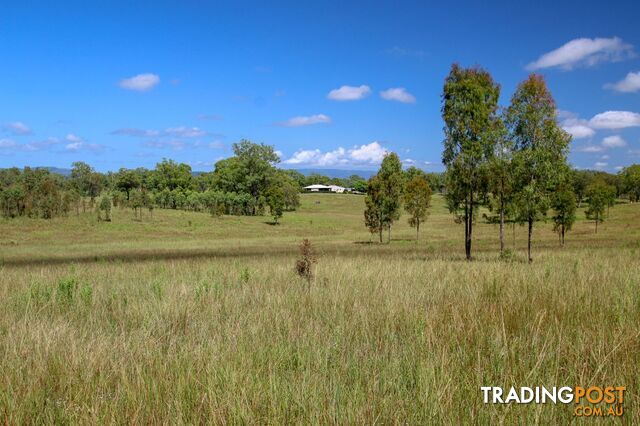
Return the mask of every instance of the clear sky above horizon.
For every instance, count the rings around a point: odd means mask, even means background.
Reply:
[[[361,1],[339,2],[184,1],[104,2],[68,1],[6,2],[0,16],[0,167],[44,166],[69,167],[73,161],[85,161],[102,171],[153,166],[164,157],[191,164],[194,170],[209,171],[216,161],[231,155],[231,144],[243,138],[276,146],[286,168],[376,169],[386,150],[397,152],[406,164],[440,172],[443,133],[439,105],[443,81],[452,63],[484,66],[502,86],[501,105],[506,106],[517,84],[531,72],[543,73],[560,109],[559,122],[574,136],[569,160],[576,167],[612,171],[640,161],[640,2],[475,2]]]

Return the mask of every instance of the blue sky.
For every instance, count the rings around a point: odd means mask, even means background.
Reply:
[[[398,153],[407,165],[414,164],[427,170],[441,171],[442,132],[440,97],[443,81],[452,63],[484,66],[502,86],[501,104],[506,106],[518,82],[534,71],[544,74],[561,111],[558,121],[575,136],[569,158],[574,166],[610,171],[640,161],[640,4],[636,2],[472,2],[405,2],[399,1],[301,2],[263,1],[18,2],[5,1],[0,16],[0,166],[65,166],[82,159],[101,171],[152,166],[164,157],[191,164],[195,170],[211,170],[214,162],[231,154],[231,143],[243,138],[276,146],[286,167],[364,169],[375,169],[387,149]]]

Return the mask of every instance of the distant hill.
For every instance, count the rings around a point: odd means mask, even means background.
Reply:
[[[68,177],[71,175],[71,169],[60,168],[56,167],[35,167],[38,169],[43,169],[47,170],[51,173],[58,174],[63,176]]]

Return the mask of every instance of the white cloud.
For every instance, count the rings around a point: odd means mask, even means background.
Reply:
[[[381,97],[386,100],[396,101],[404,103],[416,103],[416,99],[413,95],[406,91],[406,89],[402,87],[398,88],[391,88],[380,92]]]
[[[616,165],[615,170],[619,171],[624,169],[624,166],[617,166]]]
[[[297,127],[325,123],[331,123],[331,119],[329,116],[322,114],[317,114],[310,116],[302,116],[294,117],[284,122],[276,123],[276,125],[286,127]]]
[[[378,141],[348,149],[340,147],[332,151],[324,152],[318,149],[308,150],[299,150],[290,158],[284,161],[283,164],[313,166],[320,167],[343,166],[358,166],[375,165],[380,163],[388,151],[382,147]]]
[[[180,126],[178,127],[168,128],[164,131],[137,129],[139,128],[123,128],[115,130],[110,133],[113,135],[123,135],[135,137],[162,137],[166,136],[188,138],[199,137],[207,135],[207,132],[197,127],[190,127]]]
[[[15,121],[17,122],[8,123],[2,127],[4,130],[12,133],[15,135],[28,135],[32,133],[31,129],[25,124],[19,121]]]
[[[527,69],[534,70],[557,67],[566,70],[570,70],[578,66],[592,66],[598,63],[606,61],[618,61],[634,55],[633,46],[624,42],[618,37],[611,38],[581,38],[572,40],[560,47],[550,52],[544,54],[535,61],[527,65]]]
[[[627,111],[607,111],[596,115],[589,121],[589,126],[596,129],[620,129],[630,127],[640,127],[640,114]]]
[[[598,153],[604,151],[603,147],[599,145],[588,145],[586,146],[579,147],[576,149],[578,152],[593,153]]]
[[[97,144],[82,142],[74,142],[66,145],[65,147],[65,151],[70,152],[89,151],[96,152],[100,152],[104,150],[104,146]]]
[[[74,142],[66,145],[65,148],[68,151],[79,151],[82,147],[83,143],[81,142]]]
[[[51,137],[44,140],[40,141],[31,142],[24,145],[23,149],[27,151],[37,151],[45,149],[60,143],[60,139]]]
[[[369,86],[365,85],[357,86],[359,87],[343,85],[339,89],[335,89],[331,90],[327,96],[328,99],[339,101],[350,101],[362,99],[371,94],[371,90]]]
[[[0,139],[0,149],[9,149],[14,148],[18,145],[17,144],[15,141],[8,139]]]
[[[617,135],[613,135],[615,136],[611,136],[605,137],[602,141],[602,146],[606,148],[617,148],[624,147],[628,144],[627,143],[623,138]]]
[[[134,128],[121,128],[111,132],[112,135],[125,135],[135,137],[156,137],[160,135],[160,132],[153,130],[146,130]]]
[[[609,160],[610,158],[610,156],[608,155],[604,155],[599,159],[604,160]]]
[[[624,79],[617,82],[618,83],[606,84],[604,88],[609,88],[619,92],[630,93],[640,91],[640,71],[636,72],[629,72]]]
[[[389,152],[381,146],[379,142],[375,141],[371,143],[350,150],[350,155],[354,160],[362,162],[367,162],[375,164],[381,162],[384,156]]]
[[[145,73],[134,76],[130,78],[124,79],[119,82],[119,87],[129,90],[138,91],[142,92],[147,91],[159,84],[160,80],[159,76],[154,74],[149,73]]]
[[[189,137],[187,138],[196,137],[200,137],[206,135],[206,132],[197,127],[189,127],[179,126],[181,127],[169,128],[165,130],[165,134],[168,135],[178,137]]]
[[[595,168],[600,169],[604,168],[608,166],[608,163],[604,162],[596,162],[594,165]]]
[[[78,143],[82,143],[83,141],[83,139],[78,136],[74,134],[69,134],[65,136],[65,140],[69,142],[77,144]]]
[[[589,124],[587,120],[576,118],[567,118],[561,123],[561,127],[567,132],[572,135],[573,139],[579,139],[592,137],[596,133],[593,129],[589,127]]]

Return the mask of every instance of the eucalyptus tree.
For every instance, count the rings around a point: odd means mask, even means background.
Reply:
[[[377,175],[380,181],[382,197],[381,198],[381,206],[382,222],[384,226],[388,231],[388,242],[391,243],[391,227],[394,222],[399,219],[402,206],[402,198],[404,186],[404,178],[401,161],[396,153],[391,152],[386,155],[383,160],[379,171]]]
[[[494,155],[496,143],[496,130],[499,126],[498,105],[500,87],[486,70],[478,67],[463,68],[454,63],[445,81],[442,98],[442,113],[445,137],[442,158],[443,163],[446,167],[445,181],[447,206],[459,222],[465,222],[465,251],[467,260],[471,260],[473,227],[478,206],[487,193],[487,179],[489,162]]]
[[[558,233],[559,240],[561,246],[564,246],[566,232],[570,231],[576,219],[576,196],[573,189],[573,186],[567,182],[562,182],[551,196],[551,206],[554,212],[552,219],[554,225],[553,230]]]
[[[517,219],[522,223],[528,223],[528,238],[527,249],[529,262],[532,262],[531,247],[534,222],[545,216],[550,206],[550,197],[558,184],[566,165],[566,158],[571,136],[557,124],[555,102],[542,76],[531,74],[526,80],[520,83],[507,110],[505,121],[514,145],[513,165],[514,201],[517,212]]]
[[[406,184],[404,192],[404,198],[405,210],[410,214],[409,225],[416,228],[416,242],[419,238],[419,234],[420,226],[426,219],[428,215],[428,210],[430,206],[432,192],[425,174],[423,172],[422,175],[417,174],[410,180]]]

